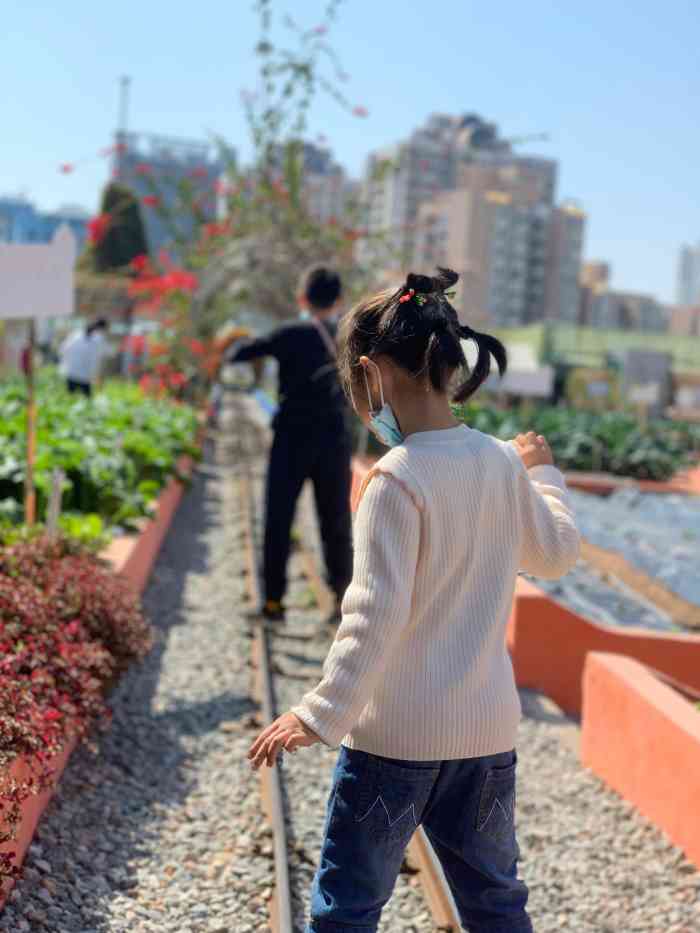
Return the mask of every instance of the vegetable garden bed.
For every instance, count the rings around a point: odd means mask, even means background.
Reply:
[[[642,427],[634,416],[615,412],[599,413],[547,406],[503,410],[478,403],[469,403],[455,409],[456,415],[470,427],[505,440],[531,430],[546,437],[552,449],[557,465],[565,472],[608,474],[635,480],[665,482],[694,464],[700,451],[700,425],[679,423],[667,420],[655,420]]]
[[[107,534],[136,528],[138,520],[149,516],[156,498],[172,477],[178,475],[178,464],[183,456],[196,456],[197,415],[193,409],[164,399],[149,398],[134,386],[113,384],[91,400],[69,395],[56,377],[46,373],[39,379],[37,453],[35,472],[39,520],[45,517],[54,469],[64,473],[61,527],[68,535],[101,544]],[[6,531],[21,521],[26,452],[24,387],[18,382],[0,388],[0,518]]]

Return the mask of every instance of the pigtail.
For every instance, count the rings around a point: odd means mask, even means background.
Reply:
[[[467,326],[460,326],[459,333],[462,338],[474,341],[478,350],[476,363],[468,378],[457,390],[454,395],[454,401],[461,403],[465,401],[478,390],[490,374],[492,357],[496,361],[501,378],[505,373],[507,368],[507,356],[505,348],[499,340],[491,335],[478,332]]]

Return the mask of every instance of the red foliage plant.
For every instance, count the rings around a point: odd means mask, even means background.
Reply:
[[[106,690],[131,662],[144,657],[151,645],[151,632],[128,585],[97,559],[61,539],[52,542],[44,537],[23,541],[0,552],[0,844],[15,839],[24,799],[51,786],[51,762],[71,737],[85,737],[94,723],[107,722],[110,714],[105,702]],[[20,757],[26,762],[29,776],[21,782],[10,775],[10,764]],[[0,857],[0,878],[19,874],[11,854]]]
[[[111,215],[108,213],[102,213],[89,220],[87,225],[88,237],[89,241],[94,245],[98,245],[104,238],[109,228],[111,221]]]

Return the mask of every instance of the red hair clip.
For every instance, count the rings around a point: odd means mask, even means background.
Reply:
[[[408,292],[400,297],[399,302],[400,303],[408,302],[413,298],[415,294],[415,290],[411,288]]]

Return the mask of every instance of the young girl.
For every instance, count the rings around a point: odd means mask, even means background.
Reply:
[[[579,538],[567,501],[565,484],[544,438],[531,433],[506,444],[460,424],[451,411],[449,393],[459,372],[468,370],[460,340],[474,340],[479,352],[473,371],[453,394],[460,403],[473,394],[489,374],[491,355],[505,371],[505,350],[497,340],[461,325],[445,291],[457,281],[457,274],[441,269],[436,278],[411,274],[401,288],[358,305],[344,321],[339,362],[342,378],[357,413],[391,450],[368,474],[356,520],[354,576],[343,604],[343,618],[318,687],[261,733],[248,754],[254,767],[273,764],[279,753],[320,742],[341,747],[328,809],[321,860],[312,891],[310,933],[366,933],[376,930],[382,909],[392,892],[406,845],[422,823],[446,873],[465,928],[474,933],[532,933],[526,909],[527,889],[517,876],[518,849],[515,836],[515,740],[521,709],[504,637],[518,570],[544,577],[562,576],[577,560]]]

